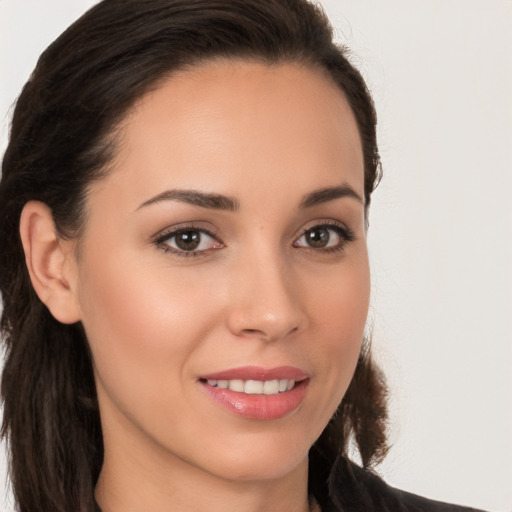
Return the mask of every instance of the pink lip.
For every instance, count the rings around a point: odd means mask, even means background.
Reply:
[[[202,376],[199,381],[206,393],[217,403],[228,410],[247,419],[270,420],[281,418],[299,408],[305,397],[309,383],[309,375],[305,372],[296,368],[285,366],[270,369],[248,366],[228,370]],[[295,387],[291,390],[272,395],[252,395],[208,385],[207,380],[235,380],[233,379],[248,380],[259,380],[292,379],[296,381]]]

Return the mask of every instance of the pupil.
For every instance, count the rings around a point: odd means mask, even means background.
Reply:
[[[195,249],[199,246],[200,242],[200,233],[197,231],[184,231],[176,235],[176,244],[180,249],[189,251]]]
[[[329,241],[330,236],[328,230],[324,228],[315,228],[317,229],[310,230],[306,233],[306,237],[308,244],[312,247],[318,248],[325,247]]]

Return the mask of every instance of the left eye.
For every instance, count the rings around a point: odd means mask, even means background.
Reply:
[[[332,226],[322,225],[313,227],[305,231],[301,237],[294,242],[294,246],[299,247],[306,247],[316,249],[341,248],[345,242],[351,240],[352,238],[348,231],[338,226]]]
[[[203,230],[187,228],[188,229],[183,229],[167,234],[159,240],[159,244],[164,245],[169,250],[176,252],[186,252],[190,253],[204,251],[209,249],[220,248],[221,244],[210,234]]]

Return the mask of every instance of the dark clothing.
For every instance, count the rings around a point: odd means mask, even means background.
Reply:
[[[342,478],[332,478],[327,488],[331,489],[321,511],[324,512],[456,512],[482,512],[473,508],[444,503],[432,500],[391,487],[371,471],[365,470],[354,464],[345,460],[340,471],[337,472]]]
[[[379,509],[372,509],[372,510],[400,512],[484,512],[473,508],[445,503],[428,499],[423,497],[393,488],[386,485],[387,496],[389,503],[384,500],[387,508]],[[322,508],[322,512],[366,512],[366,510],[362,509],[357,506],[348,508],[349,507],[339,508],[331,501],[326,508]],[[396,504],[397,508],[393,508],[390,504]]]

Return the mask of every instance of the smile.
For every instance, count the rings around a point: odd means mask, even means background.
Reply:
[[[305,399],[310,380],[310,376],[304,371],[291,367],[282,367],[271,369],[265,369],[257,367],[242,367],[200,377],[199,382],[208,395],[214,402],[230,412],[248,419],[265,420],[271,420],[283,417],[299,409]]]
[[[245,381],[240,379],[224,380],[208,379],[206,383],[210,386],[223,389],[228,389],[232,391],[254,395],[252,394],[274,395],[288,391],[290,391],[295,385],[295,380],[291,379],[278,379],[262,381],[256,380],[247,380]]]

